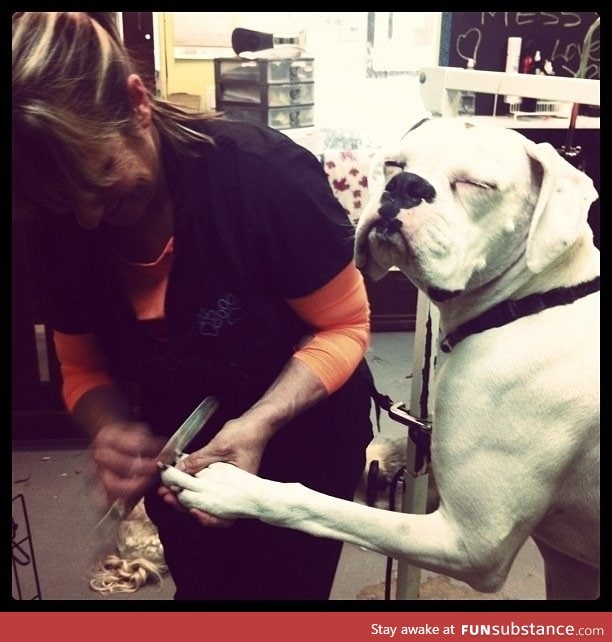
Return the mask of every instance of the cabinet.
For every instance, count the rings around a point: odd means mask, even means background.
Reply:
[[[308,58],[267,60],[263,59],[248,60],[238,58],[218,58],[214,60],[216,109],[229,118],[239,120],[246,120],[281,130],[313,126],[314,122],[314,59]]]
[[[418,290],[403,273],[393,267],[380,281],[364,280],[371,311],[371,332],[410,331],[415,331],[416,325]]]
[[[82,437],[69,414],[65,411],[61,397],[61,376],[49,329],[44,323],[39,305],[40,295],[31,259],[26,226],[18,216],[13,220],[12,231],[12,399],[12,435],[13,443],[35,440],[43,442],[59,440],[77,440]]]

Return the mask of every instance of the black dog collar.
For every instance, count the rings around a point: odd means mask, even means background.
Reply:
[[[571,303],[600,289],[600,276],[593,280],[570,287],[564,288],[558,288],[545,292],[533,294],[518,300],[506,300],[486,311],[477,317],[463,324],[444,338],[441,344],[441,350],[446,353],[450,352],[454,346],[469,335],[504,325],[524,316],[537,313],[547,308]]]

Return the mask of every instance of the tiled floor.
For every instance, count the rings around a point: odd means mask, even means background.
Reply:
[[[99,516],[92,504],[91,486],[92,472],[86,448],[62,448],[59,444],[55,449],[15,449],[13,453],[13,497],[23,496],[28,514],[42,600],[171,600],[174,586],[170,577],[166,576],[161,586],[147,586],[131,594],[100,595],[89,588],[91,565],[101,554],[103,544],[94,537],[94,526]],[[544,596],[542,561],[531,539],[519,553],[507,582],[500,592],[484,595],[476,592],[463,583],[427,572],[421,572],[420,600],[543,600]],[[374,333],[368,358],[379,390],[395,401],[409,401],[413,336],[412,332]],[[387,562],[385,557],[348,544],[343,549],[331,597],[332,600],[383,600],[385,573]],[[23,599],[31,599],[36,593],[31,564],[27,565],[21,551],[17,550],[19,561],[16,565]],[[382,413],[380,437],[404,438],[405,428]],[[17,523],[17,540],[26,535],[25,519],[14,509],[14,518]],[[28,552],[26,541],[21,548]]]

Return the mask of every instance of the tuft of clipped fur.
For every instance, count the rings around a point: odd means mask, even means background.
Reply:
[[[376,461],[378,465],[378,479],[377,496],[374,505],[378,508],[388,508],[390,500],[391,484],[394,476],[403,468],[408,468],[407,459],[407,438],[375,437],[366,448],[366,465],[358,494],[358,499],[366,498],[368,483],[368,476],[372,462]],[[427,495],[426,513],[433,512],[439,503],[439,499],[433,473],[429,467],[429,473]]]
[[[163,548],[156,528],[149,518],[144,507],[142,499],[119,527],[115,551],[99,561],[90,582],[90,588],[103,594],[120,593],[132,593],[149,583],[162,583],[164,574],[167,573]]]
[[[378,461],[379,465],[379,473],[388,485],[397,471],[406,466],[406,438],[395,439],[383,437],[379,437],[374,439],[368,446],[366,453],[368,467],[372,461]]]

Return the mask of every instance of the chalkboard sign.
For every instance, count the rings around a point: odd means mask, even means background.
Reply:
[[[465,68],[469,58],[475,60],[475,70],[504,71],[506,67],[507,42],[509,37],[522,37],[521,58],[528,51],[532,56],[537,49],[541,52],[542,60],[550,60],[556,76],[576,77],[580,66],[584,37],[599,15],[595,12],[445,12],[443,16],[442,43],[440,58],[440,65]],[[584,78],[600,79],[600,36],[598,27],[593,33]],[[494,98],[483,95],[477,97],[477,113],[490,113],[484,99],[492,102]]]
[[[469,58],[474,59],[476,70],[505,71],[507,38],[517,36],[522,38],[522,52],[540,50],[543,58],[551,61],[556,76],[576,77],[580,64],[585,34],[598,17],[596,12],[454,12],[446,15],[450,17],[448,60],[442,65],[465,68]],[[600,79],[600,37],[598,28],[593,34],[585,78]]]

